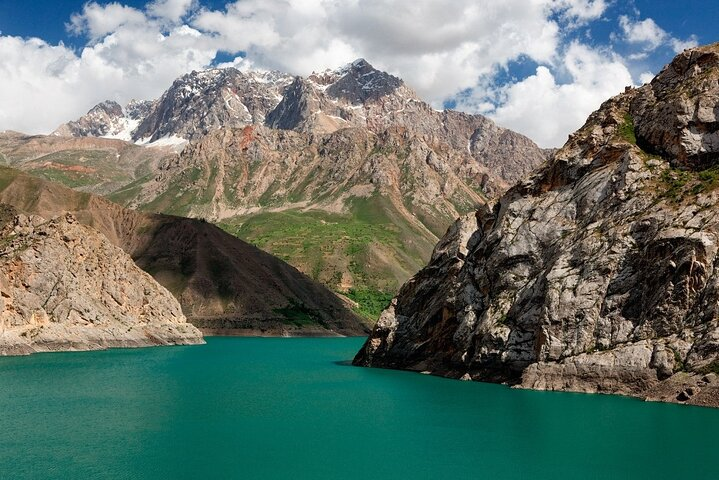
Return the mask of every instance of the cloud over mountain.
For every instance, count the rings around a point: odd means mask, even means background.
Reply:
[[[62,122],[78,116],[100,101],[110,99],[120,102],[157,97],[179,75],[229,58],[234,65],[279,70],[302,75],[364,57],[379,68],[401,77],[438,109],[447,101],[456,101],[459,108],[486,113],[504,125],[529,135],[545,146],[559,146],[572,129],[609,94],[617,93],[627,84],[636,83],[625,66],[629,60],[576,34],[580,27],[603,18],[609,5],[605,0],[441,0],[418,0],[410,3],[398,0],[247,0],[231,2],[218,10],[210,10],[197,0],[153,0],[140,9],[116,3],[88,3],[68,20],[67,30],[85,40],[84,46],[77,50],[63,44],[52,45],[40,39],[0,36],[0,73],[5,83],[0,95],[0,129],[14,129],[32,133],[49,131]],[[657,25],[628,20],[616,24],[618,38],[630,43]],[[498,79],[520,61],[534,66],[523,78]],[[678,49],[682,41],[667,34],[663,41],[674,41]],[[550,129],[545,120],[546,116],[559,120]],[[577,110],[568,116],[569,103]]]

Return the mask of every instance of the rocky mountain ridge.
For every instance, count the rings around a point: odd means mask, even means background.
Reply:
[[[5,204],[0,206],[0,355],[20,355],[43,351],[72,350],[93,350],[114,347],[135,347],[155,345],[182,345],[204,343],[200,331],[186,321],[179,304],[171,294],[135,265],[129,256],[94,229],[80,224],[70,213],[48,221],[41,217],[19,214]]]
[[[142,121],[147,117],[155,106],[156,101],[131,101],[124,108],[116,102],[109,100],[96,105],[85,115],[79,119],[62,125],[51,134],[55,136],[88,137],[98,137],[111,138],[129,141],[134,140],[133,134]]]
[[[512,188],[496,202],[458,220],[436,246],[430,264],[408,281],[378,322],[372,334],[355,359],[357,365],[410,369],[463,379],[504,382],[527,388],[625,394],[649,399],[719,406],[719,210],[719,120],[719,43],[682,52],[652,82],[606,101],[536,175]]]
[[[108,100],[97,105],[79,119],[62,125],[52,133],[56,136],[95,137],[118,138],[140,144],[173,143],[186,143],[220,127],[233,127],[264,123],[265,117],[280,101],[284,90],[292,80],[291,76],[277,72],[254,71],[244,72],[230,68],[194,71],[178,78],[159,99],[140,102],[133,101],[123,108],[115,102]]]
[[[445,140],[458,150],[465,150],[482,165],[490,168],[495,181],[499,180],[499,189],[504,188],[523,176],[546,157],[528,138],[498,126],[484,116],[463,114],[449,110],[437,111],[424,102],[400,79],[375,68],[362,58],[341,68],[315,73],[305,78],[276,72],[254,71],[242,72],[234,68],[212,69],[182,75],[157,101],[132,102],[124,109],[114,102],[106,101],[96,106],[78,120],[63,125],[55,131],[55,135],[120,137],[141,143],[169,140],[196,140],[217,129],[262,125],[272,128],[312,133],[331,133],[343,128],[361,127],[377,134],[391,127],[401,127],[430,141]],[[134,128],[128,133],[127,125]]]
[[[359,297],[385,298],[428,260],[433,245],[454,219],[501,193],[530,170],[547,159],[546,154],[528,139],[481,116],[433,109],[398,78],[376,69],[362,58],[342,68],[300,77],[223,69],[194,72],[178,79],[156,103],[134,133],[134,138],[155,145],[191,139],[180,154],[129,166],[134,171],[95,183],[107,166],[73,161],[71,154],[59,160],[34,158],[29,164],[16,153],[24,147],[6,148],[0,135],[0,151],[12,166],[63,181],[74,181],[78,188],[100,194],[132,208],[206,219],[290,262],[309,275],[333,289]],[[64,169],[62,173],[45,166],[48,160]],[[125,185],[117,187],[119,178],[127,178]],[[95,169],[93,174],[85,173],[86,166]],[[78,168],[84,172],[66,172]]]

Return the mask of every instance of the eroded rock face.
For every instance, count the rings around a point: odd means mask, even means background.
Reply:
[[[716,89],[719,76],[719,44],[683,52],[650,85],[630,90],[604,103],[535,176],[513,188],[492,206],[478,211],[473,233],[458,234],[468,219],[460,219],[438,246],[442,252],[404,286],[357,357],[355,364],[428,371],[447,376],[507,382],[529,388],[619,393],[658,399],[719,406],[719,389],[702,376],[719,368],[719,159],[714,154],[710,113],[717,111]],[[699,143],[689,141],[701,121],[705,126]]]
[[[121,129],[120,125],[124,116],[123,108],[117,103],[113,101],[105,101],[95,106],[85,115],[76,121],[72,121],[62,125],[52,133],[53,135],[62,136],[79,136],[77,137],[90,136],[99,137],[116,133]]]
[[[48,221],[39,216],[11,215],[4,206],[1,224],[0,279],[0,355],[26,354],[43,351],[102,349],[112,347],[131,347],[204,343],[198,328],[187,323],[179,304],[171,294],[135,265],[130,257],[96,231],[80,224],[70,214]]]
[[[637,142],[646,150],[666,155],[676,163],[690,168],[701,169],[717,163],[719,159],[719,86],[715,72],[719,67],[719,55],[713,46],[686,51],[679,55],[657,76],[632,105],[632,113],[640,120],[636,122]]]

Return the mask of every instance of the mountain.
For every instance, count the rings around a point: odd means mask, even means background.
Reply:
[[[263,123],[267,114],[276,107],[282,98],[283,90],[293,81],[291,76],[277,72],[242,72],[234,68],[227,68],[192,72],[177,79],[158,100],[140,102],[132,101],[124,108],[113,101],[106,101],[97,105],[81,118],[62,125],[52,133],[56,136],[93,137],[117,138],[142,144],[183,144],[221,127],[234,127]]]
[[[132,101],[124,108],[114,101],[105,101],[95,106],[85,115],[76,121],[72,121],[62,125],[51,134],[55,136],[94,137],[116,138],[123,140],[133,140],[133,133],[137,128],[141,121],[149,115],[150,111],[154,108],[155,102],[151,101]]]
[[[275,72],[252,72],[244,73],[232,68],[193,72],[181,77],[160,97],[155,106],[142,121],[133,133],[133,140],[154,142],[164,138],[179,138],[189,140],[195,140],[207,133],[222,127],[240,127],[253,124],[262,124],[267,114],[274,109],[282,97],[282,93],[291,80],[291,76]]]
[[[92,350],[113,347],[135,347],[156,345],[204,343],[200,331],[186,321],[179,304],[171,294],[135,265],[130,257],[94,229],[79,224],[72,215],[61,216],[49,221],[37,216],[19,215],[8,205],[0,205],[0,355],[27,354],[42,351],[73,350]]]
[[[137,265],[150,274],[179,300],[183,312],[189,321],[207,333],[293,335],[297,334],[330,335],[356,335],[366,333],[367,328],[342,300],[289,265],[203,221],[155,214],[148,214],[126,209],[101,197],[73,190],[3,167],[0,171],[0,202],[11,205],[21,212],[50,218],[70,212],[80,223],[90,226],[103,234],[107,239],[130,255]]]
[[[402,287],[355,359],[355,364],[425,371],[449,377],[508,383],[526,388],[627,394],[643,398],[719,406],[719,150],[719,43],[682,52],[648,85],[630,89],[604,103],[541,170],[512,188],[497,201],[459,219],[436,246],[430,263]]]
[[[0,150],[9,165],[103,195],[126,206],[148,211],[202,218],[219,224],[227,231],[286,260],[316,280],[353,298],[366,315],[375,318],[397,288],[427,261],[435,243],[454,219],[498,195],[546,159],[546,154],[526,137],[498,126],[484,116],[436,110],[420,99],[401,79],[376,69],[361,59],[341,68],[296,78],[278,73],[242,72],[232,68],[193,72],[178,79],[152,106],[131,135],[134,141],[154,146],[189,141],[176,156],[157,150],[151,159],[125,162],[126,167],[92,166],[72,152],[60,160],[18,155],[21,149],[0,137]],[[87,147],[99,152],[111,147],[100,143]],[[107,179],[95,178],[106,170],[118,172]],[[90,167],[95,171],[91,174],[67,170]],[[120,176],[126,179],[125,185],[117,186]],[[39,143],[35,137],[25,141]]]

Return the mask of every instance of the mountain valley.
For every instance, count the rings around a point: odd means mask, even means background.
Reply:
[[[45,181],[6,167],[0,167],[0,203],[11,205],[20,213],[52,219],[69,213],[80,223],[91,227],[97,234],[123,250],[138,265],[177,298],[187,319],[206,333],[277,335],[359,335],[367,332],[364,321],[350,310],[350,305],[288,264],[226,233],[209,223],[199,220],[139,212],[124,208],[101,197],[68,189],[58,184]]]
[[[60,126],[52,136],[29,137],[11,133],[0,134],[0,161],[35,175],[108,198],[123,205],[146,211],[205,219],[287,261],[317,281],[358,301],[358,310],[373,320],[399,286],[426,263],[433,246],[457,216],[471,211],[496,196],[545,160],[548,154],[525,137],[500,127],[482,116],[432,109],[398,78],[377,70],[361,59],[341,68],[298,78],[275,72],[241,72],[232,68],[193,72],[178,79],[157,101],[133,102],[124,108],[113,102],[101,103],[81,119]]]

